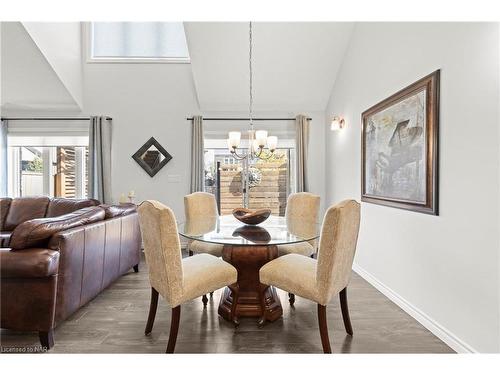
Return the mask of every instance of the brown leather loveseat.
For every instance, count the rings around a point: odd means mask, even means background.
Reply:
[[[38,331],[42,346],[49,348],[53,346],[53,328],[92,299],[119,277],[132,268],[137,272],[140,255],[141,238],[137,213],[134,205],[111,206],[99,205],[99,201],[40,197],[0,198],[0,231],[1,327],[21,331]]]

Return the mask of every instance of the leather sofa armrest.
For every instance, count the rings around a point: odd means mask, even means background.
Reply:
[[[0,285],[1,327],[21,331],[39,331],[40,337],[51,337],[55,319],[56,294],[58,278],[59,252],[43,248],[32,248],[15,251],[7,248],[0,249],[0,270],[1,280]],[[41,343],[49,349],[53,342],[48,340]]]
[[[42,248],[33,248],[14,251],[16,250],[6,249],[0,249],[0,274],[2,279],[7,278],[32,278],[49,277],[58,273],[59,259],[59,252],[53,250]]]

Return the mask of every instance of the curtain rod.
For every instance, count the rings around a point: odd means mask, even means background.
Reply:
[[[203,118],[204,121],[248,121],[251,119],[247,118]],[[297,119],[295,118],[254,118],[251,120],[258,121],[294,121]],[[185,119],[191,121],[192,121],[194,117],[189,117]],[[308,122],[312,120],[312,118],[307,118]]]
[[[61,120],[64,121],[78,121],[80,120],[85,121],[89,121],[90,119],[89,117],[81,118],[3,118],[2,116],[1,120],[16,121],[44,121],[42,120],[49,121]],[[106,117],[106,120],[112,120],[112,118],[110,117]]]

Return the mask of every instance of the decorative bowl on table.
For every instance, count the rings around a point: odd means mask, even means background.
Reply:
[[[235,208],[232,212],[233,216],[238,220],[245,224],[250,225],[257,225],[263,222],[269,217],[271,213],[271,209],[264,209],[252,210],[245,208]]]

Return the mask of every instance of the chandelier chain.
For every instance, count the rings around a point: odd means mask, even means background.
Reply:
[[[274,154],[275,148],[270,149],[270,153],[267,157],[263,155],[265,143],[256,146],[255,133],[253,123],[253,24],[251,20],[249,23],[249,34],[248,32],[249,41],[249,115],[250,128],[249,135],[249,143],[248,152],[245,154],[238,154],[237,149],[239,142],[239,138],[236,143],[236,145],[230,144],[232,139],[228,139],[230,151],[233,157],[238,160],[246,160],[248,161],[257,159],[266,160],[270,159]]]

